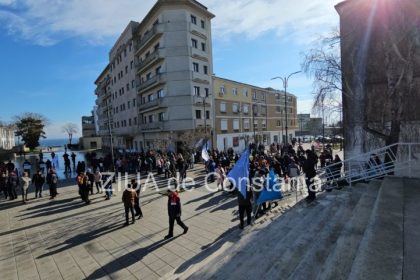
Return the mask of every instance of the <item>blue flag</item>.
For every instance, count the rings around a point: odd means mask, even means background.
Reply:
[[[268,186],[266,183],[263,190],[257,200],[257,205],[261,204],[268,201],[277,200],[281,199],[283,197],[281,191],[281,187],[277,177],[275,174],[273,169],[271,169],[269,173],[268,179]]]
[[[246,197],[247,185],[249,178],[249,157],[250,153],[248,148],[242,154],[240,158],[236,163],[233,168],[228,174],[228,178],[241,193],[245,199]]]

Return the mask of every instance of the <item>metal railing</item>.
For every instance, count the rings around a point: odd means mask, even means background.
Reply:
[[[410,177],[420,177],[420,143],[396,143],[385,147],[373,150],[367,153],[356,156],[337,163],[332,163],[325,167],[318,170],[314,184],[318,187],[329,185],[337,187],[340,181],[346,181],[351,187],[353,183],[360,182],[365,182],[374,179],[382,178],[387,175],[392,175]]]

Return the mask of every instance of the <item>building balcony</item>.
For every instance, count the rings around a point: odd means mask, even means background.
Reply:
[[[156,50],[158,51],[155,51],[147,57],[141,61],[137,63],[137,72],[140,72],[145,68],[163,60],[164,58],[162,51]]]
[[[201,28],[201,26],[197,24],[193,24],[191,21],[189,24],[189,29],[191,33],[199,37],[200,37],[205,40],[207,39],[207,37],[205,33],[206,31],[205,29]]]
[[[205,101],[205,106],[207,107],[211,107],[211,102],[210,97],[207,97],[205,98],[201,96],[193,96],[193,105],[200,106],[204,106],[203,101],[204,99]]]
[[[211,119],[194,119],[196,129],[197,128],[205,128],[203,127],[211,128]]]
[[[162,97],[164,98],[159,98],[152,101],[146,102],[148,103],[140,104],[138,105],[139,111],[139,112],[143,112],[149,110],[159,108],[165,108],[168,106],[166,100],[166,98]]]
[[[138,39],[137,45],[137,49],[136,54],[137,54],[141,51],[147,46],[149,45],[149,41],[150,42],[155,38],[163,34],[163,31],[164,27],[162,24],[158,24],[154,26],[153,26],[151,30],[139,40]]]
[[[165,75],[163,74],[158,74],[138,85],[138,92],[144,91],[154,86],[156,86],[160,84],[165,83]]]
[[[163,130],[164,128],[164,121],[159,121],[157,122],[153,122],[139,125],[139,129],[142,131],[159,130]]]

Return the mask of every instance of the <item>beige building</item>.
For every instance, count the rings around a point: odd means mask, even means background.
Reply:
[[[113,109],[111,89],[110,82],[111,84],[110,72],[109,65],[107,65],[95,82],[96,88],[95,92],[96,98],[96,116],[97,118],[96,123],[97,129],[96,133],[102,140],[102,147],[107,149],[111,149],[111,139],[113,123]]]
[[[248,143],[261,143],[266,145],[283,142],[285,137],[285,132],[286,122],[284,93],[270,88],[262,88],[214,76],[213,79],[213,88],[214,104],[215,126],[213,138],[213,145],[220,150],[224,150],[230,147],[237,151],[243,150]],[[297,128],[296,97],[288,92],[287,97],[287,118],[289,139],[293,138]]]
[[[15,143],[15,129],[14,127],[10,125],[6,125],[0,124],[0,149],[9,150],[14,149],[12,148],[16,146]]]

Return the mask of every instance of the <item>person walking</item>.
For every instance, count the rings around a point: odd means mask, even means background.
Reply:
[[[54,199],[57,195],[58,194],[57,191],[58,177],[54,169],[51,168],[47,176],[47,184],[49,185],[50,195],[50,199]]]
[[[95,184],[97,191],[97,193],[103,193],[102,184],[102,175],[99,169],[100,168],[96,169],[96,171],[94,175]]]
[[[136,179],[132,179],[131,182],[132,188],[136,191],[137,197],[136,199],[134,208],[135,212],[135,216],[138,216],[138,219],[140,219],[144,216],[143,215],[140,205],[140,196],[141,186],[140,184],[136,182]]]
[[[72,161],[73,166],[73,170],[76,170],[76,155],[73,151],[70,156]]]
[[[36,174],[35,173],[32,179],[32,184],[35,185],[35,198],[38,198],[38,195],[41,199],[42,197],[43,186],[45,182],[45,177],[41,169],[39,169]]]
[[[181,204],[179,195],[177,191],[175,190],[168,190],[169,194],[168,195],[168,200],[167,204],[168,208],[169,224],[169,231],[168,235],[165,236],[165,240],[173,237],[174,222],[176,221],[178,225],[182,227],[184,231],[183,230],[183,234],[187,233],[189,228],[182,222],[181,217]]]
[[[129,212],[131,212],[132,220],[133,225],[135,222],[135,217],[134,212],[135,202],[137,199],[137,195],[136,191],[131,187],[133,186],[129,184],[126,189],[123,193],[122,197],[122,201],[124,205],[125,209],[125,215],[126,221],[125,226],[129,226]]]
[[[88,177],[89,182],[89,186],[90,194],[93,195],[93,187],[95,182],[95,178],[94,174],[93,174],[91,169],[89,168],[86,173],[86,174]]]
[[[20,182],[21,186],[22,196],[22,202],[25,204],[28,200],[28,195],[29,187],[31,182],[31,178],[29,176],[28,172],[24,172],[22,177],[21,178]]]

